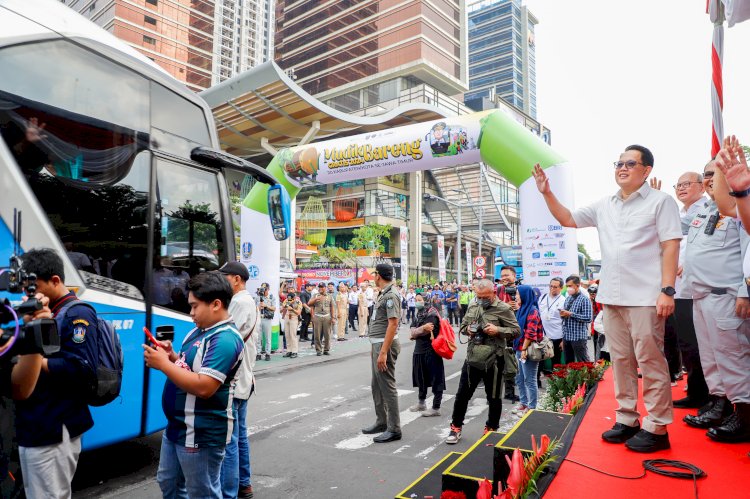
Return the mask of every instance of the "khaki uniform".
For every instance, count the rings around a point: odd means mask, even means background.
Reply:
[[[342,340],[345,336],[347,322],[346,319],[348,312],[348,293],[339,292],[336,297],[336,305],[337,309],[338,321],[336,325],[337,329],[337,338]]]
[[[369,311],[368,309],[366,296],[364,292],[360,291],[358,293],[358,322],[359,336],[362,337],[367,335],[368,329],[368,317]]]
[[[298,353],[298,341],[297,330],[299,322],[299,318],[303,309],[301,302],[294,300],[286,299],[283,305],[283,309],[285,312],[284,319],[284,331],[286,339],[287,347],[288,352],[294,353]]]
[[[387,354],[386,372],[379,371],[377,367],[377,360],[384,342],[388,325],[390,319],[394,318],[399,322],[401,315],[401,298],[391,283],[379,293],[375,303],[369,329],[370,341],[372,345],[371,356],[372,378],[371,388],[375,407],[377,425],[387,424],[387,431],[401,433],[397,391],[395,376],[395,364],[401,348],[396,334]]]
[[[333,299],[331,295],[326,294],[324,297],[319,295],[314,298],[321,298],[312,306],[314,338],[316,352],[329,352],[330,350],[332,317],[331,312]]]
[[[471,366],[465,360],[462,370],[452,416],[452,424],[457,427],[462,427],[469,403],[479,383],[483,381],[489,408],[488,416],[485,425],[494,430],[498,428],[502,410],[502,385],[504,365],[503,352],[506,347],[510,347],[513,339],[521,335],[521,331],[512,308],[507,304],[497,299],[486,309],[473,300],[468,308],[459,328],[459,334],[468,334],[470,325],[476,323],[480,330],[488,323],[499,327],[499,334],[495,336],[484,335],[483,344],[494,346],[498,356],[496,360],[497,369],[482,370]]]

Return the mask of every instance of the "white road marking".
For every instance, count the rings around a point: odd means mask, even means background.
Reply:
[[[475,399],[473,403],[467,409],[466,416],[464,419],[464,426],[487,409],[488,409],[488,405],[484,399]],[[426,459],[429,454],[442,445],[450,432],[450,426],[441,428],[437,436],[438,438],[438,442],[424,449],[416,454],[414,457]],[[444,400],[454,397],[454,395],[444,396]]]
[[[334,416],[334,418],[341,418],[352,419],[359,414],[368,410],[369,408],[370,407],[365,407],[360,409],[346,412],[338,415]]]
[[[356,436],[339,442],[335,444],[336,448],[344,450],[358,450],[368,447],[373,444],[373,435],[365,435],[361,434]],[[420,418],[422,413],[416,412],[412,412],[407,409],[400,412],[400,420],[402,428],[406,425]],[[451,399],[456,396],[448,393],[443,396],[443,402]],[[427,405],[431,404],[433,396],[426,400]],[[399,390],[400,393],[402,391],[412,393],[414,391],[403,390]]]
[[[397,390],[398,394],[399,397],[413,393],[414,393],[414,390],[410,390],[401,389]]]
[[[298,394],[294,394],[289,396],[288,398],[291,399],[305,398],[311,396],[311,394],[307,393],[300,393]]]
[[[402,452],[410,447],[410,445],[404,445],[398,449],[397,450],[392,453],[394,454],[398,454]]]
[[[460,376],[461,372],[460,370],[446,377],[446,381],[453,379],[459,376]]]

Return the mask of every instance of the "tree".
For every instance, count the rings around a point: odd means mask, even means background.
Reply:
[[[366,225],[353,230],[355,236],[351,241],[351,249],[355,250],[362,249],[366,249],[381,252],[385,252],[385,247],[383,243],[383,239],[390,239],[390,234],[393,227],[389,224],[385,225],[372,223]]]
[[[578,243],[578,252],[583,254],[587,262],[592,260],[585,247],[582,243]]]

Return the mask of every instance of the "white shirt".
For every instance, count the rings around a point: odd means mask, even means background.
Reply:
[[[572,213],[577,228],[597,227],[602,255],[601,283],[597,297],[598,303],[623,306],[655,306],[661,287],[661,242],[683,239],[678,205],[672,197],[651,187],[645,183],[624,201],[620,191]]]
[[[680,242],[678,265],[684,267],[685,257],[685,253],[687,242],[686,236],[689,225],[692,220],[698,212],[709,200],[704,195],[702,197],[685,209],[684,205],[680,210],[681,228],[683,232],[683,237]],[[678,276],[676,279],[675,286],[676,293],[675,298],[680,299],[690,299],[689,293],[684,293],[682,288],[682,278]]]
[[[358,305],[358,295],[357,291],[350,291],[348,294],[348,303],[351,305]]]
[[[539,301],[539,305],[540,315],[546,336],[552,339],[563,339],[562,320],[560,314],[560,310],[564,308],[565,297],[560,294],[554,297],[546,293]]]
[[[368,308],[374,305],[374,292],[372,288],[368,287],[365,292],[365,296],[367,301],[367,304]]]
[[[408,292],[406,295],[407,305],[407,307],[415,307],[415,301],[416,293],[412,292]]]
[[[243,290],[233,296],[228,309],[231,317],[245,342],[243,359],[237,373],[234,397],[244,400],[248,400],[254,380],[253,373],[256,356],[256,341],[258,320],[257,307],[249,291]]]

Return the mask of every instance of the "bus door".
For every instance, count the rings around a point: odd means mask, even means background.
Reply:
[[[190,278],[201,272],[216,270],[227,261],[227,228],[225,222],[228,206],[223,206],[218,173],[189,162],[185,162],[154,154],[155,178],[153,213],[153,242],[151,263],[148,278],[151,328],[154,332],[162,326],[174,327],[174,344],[177,351],[188,332],[194,328],[189,312],[187,284]],[[149,369],[145,372],[147,387],[144,398],[145,408],[144,430],[147,434],[162,429],[166,424],[161,402],[162,390],[167,377],[159,371]]]

